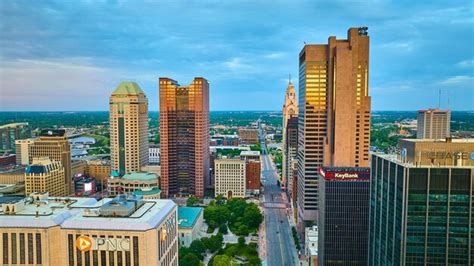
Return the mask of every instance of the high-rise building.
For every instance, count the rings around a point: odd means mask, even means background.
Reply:
[[[29,157],[30,153],[29,150],[30,146],[34,141],[34,139],[30,138],[26,139],[15,140],[16,152],[16,164],[19,165],[27,165],[31,162]]]
[[[233,198],[244,198],[246,195],[246,161],[242,159],[215,159],[215,196],[222,195],[228,199]]]
[[[286,172],[286,181],[287,193],[290,199],[294,198],[294,185],[295,174],[297,167],[297,160],[298,138],[298,117],[294,116],[289,119],[286,124],[286,129],[284,135],[284,140],[283,145],[284,149],[283,153],[285,156],[283,162],[284,172]],[[296,204],[296,201],[291,200],[292,204]]]
[[[446,138],[450,136],[450,125],[451,113],[449,110],[430,109],[426,110],[418,110],[417,133],[417,139],[442,139]]]
[[[72,181],[71,158],[71,151],[69,142],[66,135],[65,130],[43,130],[38,134],[39,138],[34,140],[34,142],[30,144],[29,149],[29,160],[30,164],[32,163],[34,158],[47,157],[52,160],[61,162],[61,164],[64,168],[64,179],[63,183],[66,189],[67,195],[71,194],[73,191]]]
[[[144,200],[139,197],[131,195],[127,196],[122,195],[113,199],[105,198],[98,202],[95,198],[48,197],[47,193],[43,194],[34,193],[29,198],[12,200],[1,204],[0,227],[0,260],[1,265],[139,265],[178,266],[178,217],[176,204],[170,200]]]
[[[288,154],[290,151],[287,150],[286,141],[287,124],[290,119],[298,116],[298,108],[296,96],[294,86],[289,79],[289,82],[286,90],[284,102],[282,110],[282,141],[283,145],[282,160],[282,176],[281,174],[282,179],[281,181],[283,185],[287,187],[289,176],[293,172],[287,167],[290,163],[291,159]]]
[[[371,189],[369,231],[369,265],[474,265],[474,248],[472,244],[474,225],[474,209],[472,201],[474,197],[474,157],[471,153],[474,149],[474,141],[470,139],[461,139],[442,142],[431,140],[408,139],[399,142],[399,147],[401,151],[399,155],[376,154],[372,155],[371,178]]]
[[[8,151],[9,152],[15,153],[16,148],[15,141],[17,140],[29,138],[31,137],[31,131],[29,127],[28,123],[13,123],[0,126],[0,152]]]
[[[51,196],[59,197],[68,196],[69,192],[67,188],[64,183],[65,170],[60,161],[51,160],[47,157],[42,157],[38,158],[34,158],[31,164],[26,168],[25,175],[25,193],[28,195],[35,192],[42,193],[48,192]]]
[[[370,188],[370,168],[342,167],[321,167],[320,170],[319,218],[318,223],[319,237],[318,254],[319,265],[367,265],[368,233],[369,210]]]
[[[321,166],[367,167],[369,163],[370,127],[370,99],[368,87],[369,55],[369,38],[367,34],[367,28],[349,28],[347,40],[338,40],[335,36],[329,37],[328,44],[316,45],[305,45],[299,55],[300,77],[299,81],[298,162],[298,206],[300,221],[314,221],[318,215],[318,175],[317,168]],[[300,223],[300,233],[302,228]]]
[[[174,80],[167,78],[159,78],[160,104],[160,156],[161,172],[160,183],[163,196],[168,197],[179,195],[194,195],[198,197],[203,197],[205,188],[211,186],[209,158],[209,145],[210,141],[209,130],[209,85],[206,79],[199,77],[194,79],[190,86],[181,86]]]
[[[117,88],[113,92],[110,98],[110,131],[111,163],[112,169],[118,172],[122,175],[131,172],[140,171],[141,166],[148,165],[148,100],[142,89],[135,82],[121,82]]]

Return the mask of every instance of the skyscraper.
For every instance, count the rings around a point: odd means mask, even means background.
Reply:
[[[474,213],[473,201],[474,193],[474,158],[472,154],[474,143],[473,139],[466,139],[448,140],[444,142],[424,139],[408,139],[399,141],[399,147],[402,152],[398,155],[374,154],[371,161],[371,189],[369,231],[369,265],[473,265],[474,259],[474,246],[472,242],[474,225],[473,221]]]
[[[349,28],[347,40],[338,40],[335,36],[329,37],[328,44],[316,45],[305,45],[299,55],[300,77],[299,83],[298,162],[298,206],[300,221],[314,221],[318,215],[318,177],[317,168],[321,166],[367,167],[369,160],[370,124],[370,98],[368,94],[369,39],[367,35],[367,28]]]
[[[134,82],[121,82],[117,88],[113,92],[110,98],[110,140],[111,152],[112,170],[118,171],[121,175],[132,172],[140,171],[141,166],[148,165],[148,101],[142,89]]]
[[[0,125],[0,152],[5,152],[5,151],[14,153],[16,148],[15,143],[16,140],[26,139],[31,137],[31,131],[29,127],[28,123],[10,123],[12,124]]]
[[[287,180],[292,171],[288,167],[291,159],[288,155],[288,151],[286,148],[286,133],[288,121],[290,118],[298,116],[298,107],[295,92],[294,86],[291,82],[290,79],[286,90],[284,103],[282,111],[282,141],[283,145],[282,162],[283,162],[282,167],[282,184],[287,185]]]
[[[450,136],[450,121],[451,113],[449,110],[430,109],[426,110],[418,110],[417,133],[417,139],[442,139],[446,138]]]
[[[295,174],[297,167],[297,160],[298,138],[298,117],[295,116],[288,119],[284,136],[285,141],[283,145],[284,149],[285,159],[283,164],[286,170],[287,174],[287,193],[291,199],[292,205],[296,208],[296,191],[294,185]]]
[[[162,191],[164,197],[170,197],[176,195],[194,195],[198,197],[203,197],[205,188],[211,185],[209,175],[210,168],[209,163],[209,85],[206,79],[200,77],[196,77],[189,86],[181,86],[174,80],[167,78],[159,78],[160,105],[160,126],[161,172],[160,183]]]
[[[369,210],[370,188],[370,168],[344,167],[321,167],[320,170],[319,219],[318,226],[319,234],[318,255],[319,265],[367,265],[368,233]]]
[[[72,185],[71,162],[71,152],[69,143],[66,135],[65,130],[43,130],[38,134],[39,138],[34,140],[29,147],[29,164],[33,163],[33,158],[48,157],[50,160],[59,161],[64,168],[64,180],[63,185],[65,186],[64,190],[68,195],[72,193]]]

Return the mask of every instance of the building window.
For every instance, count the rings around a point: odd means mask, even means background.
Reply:
[[[134,236],[133,239],[133,257],[134,265],[137,266],[139,265],[139,250],[138,241],[138,237]]]
[[[74,243],[73,236],[72,234],[68,234],[68,256],[69,266],[73,266],[74,264]]]
[[[3,264],[7,264],[9,263],[8,260],[8,233],[3,233]]]
[[[41,238],[41,234],[37,233],[36,236],[36,260],[37,264],[42,264],[42,251]]]
[[[16,233],[12,233],[11,236],[11,242],[12,248],[11,246],[12,254],[12,264],[16,264],[17,262],[17,235]]]
[[[29,264],[33,264],[34,263],[33,260],[33,235],[32,233],[28,233],[28,262]]]
[[[20,240],[20,264],[25,264],[25,235],[24,233],[20,233],[19,238],[20,236],[19,242]]]

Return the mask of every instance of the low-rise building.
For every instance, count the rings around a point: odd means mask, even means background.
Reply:
[[[69,189],[64,181],[65,170],[63,166],[60,161],[51,160],[47,157],[41,157],[39,158],[33,158],[32,164],[27,167],[24,175],[25,185],[25,190],[26,194],[30,194],[36,192],[40,193],[44,193],[48,192],[52,196],[59,197],[68,195]]]
[[[255,160],[260,161],[260,151],[244,150],[245,151],[241,151],[240,156],[242,159],[247,160]]]
[[[246,160],[246,189],[247,194],[252,195],[258,195],[260,192],[260,187],[261,165],[260,161],[256,160]]]
[[[200,238],[199,233],[203,225],[203,212],[204,212],[202,207],[178,207],[178,224],[179,242],[182,246],[189,247],[191,243],[195,240]]]
[[[126,174],[121,177],[113,177],[113,176],[108,179],[108,185],[109,195],[114,196],[123,193],[131,193],[144,188],[159,188],[159,180],[157,175],[153,173],[141,172],[131,172],[133,173]]]
[[[0,241],[0,256],[2,265],[135,265],[147,265],[174,266],[178,265],[178,237],[177,206],[172,200],[144,200],[139,197],[123,196],[112,199],[107,198],[98,202],[92,198],[66,198],[50,197],[46,194],[35,194],[23,200],[14,199],[2,202],[0,214],[0,230],[2,234]]]
[[[215,159],[215,196],[222,195],[228,199],[233,198],[244,198],[246,195],[246,161],[242,159]]]
[[[309,266],[317,266],[318,264],[318,227],[316,226],[311,226],[313,227],[309,227],[305,228],[305,253],[306,265]]]
[[[111,172],[111,166],[110,161],[100,160],[89,160],[88,159],[85,173],[88,177],[89,176],[93,177],[101,181],[107,180],[110,176]]]
[[[25,178],[25,171],[26,167],[22,166],[18,166],[20,167],[15,167],[6,169],[0,171],[0,184],[14,184],[19,182],[23,182]]]
[[[258,135],[258,131],[257,129],[247,128],[239,128],[238,130],[238,134],[241,140],[241,143],[244,144],[256,144],[259,142]]]

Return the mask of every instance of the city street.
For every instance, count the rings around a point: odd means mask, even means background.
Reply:
[[[264,185],[264,194],[261,199],[264,210],[264,219],[266,235],[266,251],[267,265],[271,266],[275,266],[284,265],[282,266],[296,265],[297,254],[295,245],[293,240],[290,226],[286,210],[288,202],[283,199],[281,190],[277,183],[277,173],[275,167],[266,151],[265,143],[262,139],[261,143],[262,147],[262,154],[261,158],[262,166],[262,181]]]

